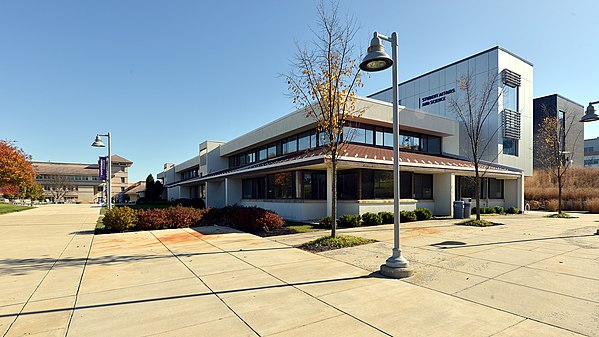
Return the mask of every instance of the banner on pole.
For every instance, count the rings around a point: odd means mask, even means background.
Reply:
[[[99,170],[98,172],[99,178],[102,182],[102,180],[106,180],[107,176],[107,172],[106,168],[107,162],[107,157],[102,156],[100,157],[99,158],[98,163]]]

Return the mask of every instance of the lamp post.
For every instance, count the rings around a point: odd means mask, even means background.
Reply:
[[[386,260],[385,264],[381,265],[380,272],[386,276],[396,278],[403,278],[411,276],[414,270],[410,268],[408,260],[402,255],[400,245],[400,181],[399,158],[399,116],[398,93],[398,64],[397,60],[398,44],[397,32],[393,32],[390,37],[374,32],[367,54],[358,67],[367,72],[375,72],[384,70],[392,66],[393,114],[393,142],[394,206],[394,245],[391,257]],[[385,52],[381,40],[389,41],[392,46],[392,58]]]
[[[108,149],[107,178],[107,184],[106,182],[107,189],[107,208],[110,209],[112,208],[111,191],[112,168],[111,153],[111,135],[109,131],[107,134],[97,134],[95,141],[90,145],[93,147],[106,147],[102,141],[102,136],[106,136],[108,140],[108,144],[107,151]]]
[[[586,110],[586,112],[584,116],[580,119],[580,122],[586,123],[587,122],[591,122],[599,120],[599,115],[596,114],[595,109],[593,106],[595,104],[599,104],[599,100],[594,102],[590,102]],[[599,230],[598,228],[595,234],[599,236]]]

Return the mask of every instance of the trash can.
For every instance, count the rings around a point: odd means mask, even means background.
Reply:
[[[471,204],[471,198],[462,198],[462,200],[464,203],[464,218],[469,219],[471,216],[471,209],[472,211]]]
[[[454,218],[457,219],[463,219],[464,217],[464,201],[454,201],[453,206],[454,214]]]

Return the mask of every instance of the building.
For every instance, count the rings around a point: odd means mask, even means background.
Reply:
[[[599,167],[599,137],[596,138],[584,140],[584,166],[593,167]]]
[[[104,199],[106,193],[105,182],[99,180],[98,164],[50,162],[31,161],[36,173],[36,182],[43,188],[46,199],[52,202],[72,202],[95,203]],[[117,155],[112,155],[112,195],[116,197],[119,193],[124,192],[128,184],[128,168],[132,165],[131,161]]]
[[[536,136],[541,125],[546,117],[555,117],[559,118],[563,129],[566,130],[565,134],[565,138],[562,144],[564,155],[576,166],[583,166],[585,158],[583,149],[584,135],[584,124],[579,122],[584,114],[584,106],[558,94],[553,94],[533,99],[533,134]],[[541,156],[537,146],[533,146],[534,163],[534,168],[543,168],[544,166],[539,157]]]
[[[127,187],[123,193],[122,191],[122,195],[124,195],[124,200],[125,202],[136,203],[139,198],[143,198],[145,195],[145,189],[146,185],[145,181],[139,181],[137,182],[132,184]]]
[[[473,76],[479,89],[487,78],[500,74],[500,81],[492,93],[500,99],[496,111],[486,123],[485,137],[490,137],[491,144],[483,156],[486,160],[482,199],[483,206],[523,207],[523,176],[532,174],[532,64],[499,47],[495,47],[400,84],[400,159],[401,209],[428,208],[436,215],[451,215],[453,200],[474,196],[474,166],[468,159],[466,138],[462,127],[450,111],[448,103],[451,98],[462,93],[457,81],[463,76]],[[313,119],[305,117],[304,111],[298,110],[228,142],[202,142],[197,156],[177,165],[167,164],[157,177],[164,182],[168,199],[202,197],[209,208],[235,204],[257,206],[276,211],[286,218],[296,220],[318,219],[329,212],[332,199],[330,190],[332,173]],[[387,89],[370,96],[357,98],[357,108],[365,111],[363,115],[345,128],[344,134],[350,136],[349,143],[342,149],[338,169],[338,215],[393,210],[393,150],[391,89]]]

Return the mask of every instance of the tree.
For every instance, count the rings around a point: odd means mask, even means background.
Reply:
[[[35,173],[30,161],[31,157],[15,145],[13,141],[4,140],[0,140],[0,187],[13,186],[19,187],[23,185],[35,183],[34,182]]]
[[[537,153],[536,159],[547,172],[557,181],[558,189],[558,212],[560,215],[563,211],[562,193],[565,176],[572,164],[571,155],[575,153],[578,144],[583,134],[582,128],[577,124],[580,117],[575,114],[568,111],[548,111],[547,107],[542,107],[544,114],[550,116],[544,118],[539,127],[535,141],[534,140]]]
[[[159,200],[162,198],[162,194],[164,189],[162,182],[160,180],[156,180],[158,181],[155,181],[154,186],[152,193],[152,199],[155,200]]]
[[[318,24],[317,29],[313,29],[315,40],[310,47],[298,47],[292,71],[285,76],[289,86],[290,95],[297,106],[305,111],[306,117],[315,119],[320,137],[319,141],[323,144],[326,159],[328,158],[333,177],[331,191],[333,200],[331,209],[332,221],[332,237],[336,237],[337,197],[337,164],[341,148],[347,138],[343,136],[344,128],[353,120],[364,112],[356,109],[355,92],[357,87],[361,86],[361,77],[354,52],[353,40],[357,31],[356,21],[351,17],[341,21],[338,11],[339,5],[335,2],[330,2],[328,7],[321,1],[317,8],[318,16]]]
[[[152,174],[149,174],[146,179],[146,181],[144,197],[147,200],[151,200],[153,196],[154,187],[155,183]]]
[[[75,187],[72,182],[66,175],[60,174],[56,174],[54,175],[47,175],[47,179],[44,181],[44,185],[46,185],[52,196],[55,204],[61,201],[64,201],[64,197],[68,192],[73,190]]]
[[[494,130],[487,130],[488,126],[487,122],[492,115],[497,113],[498,102],[502,92],[498,85],[500,74],[497,72],[490,75],[486,82],[477,88],[474,82],[474,77],[472,74],[462,75],[458,81],[458,86],[461,90],[460,94],[453,96],[449,100],[449,106],[451,111],[455,114],[462,125],[466,133],[468,141],[468,146],[466,153],[474,166],[475,172],[475,178],[476,220],[480,220],[481,179],[489,166],[482,163],[483,159],[487,156],[486,152],[500,128],[500,126]]]
[[[44,197],[44,192],[41,186],[38,184],[34,182],[33,184],[29,185],[25,185],[21,187],[20,193],[20,197],[23,199],[38,200],[42,200]]]

